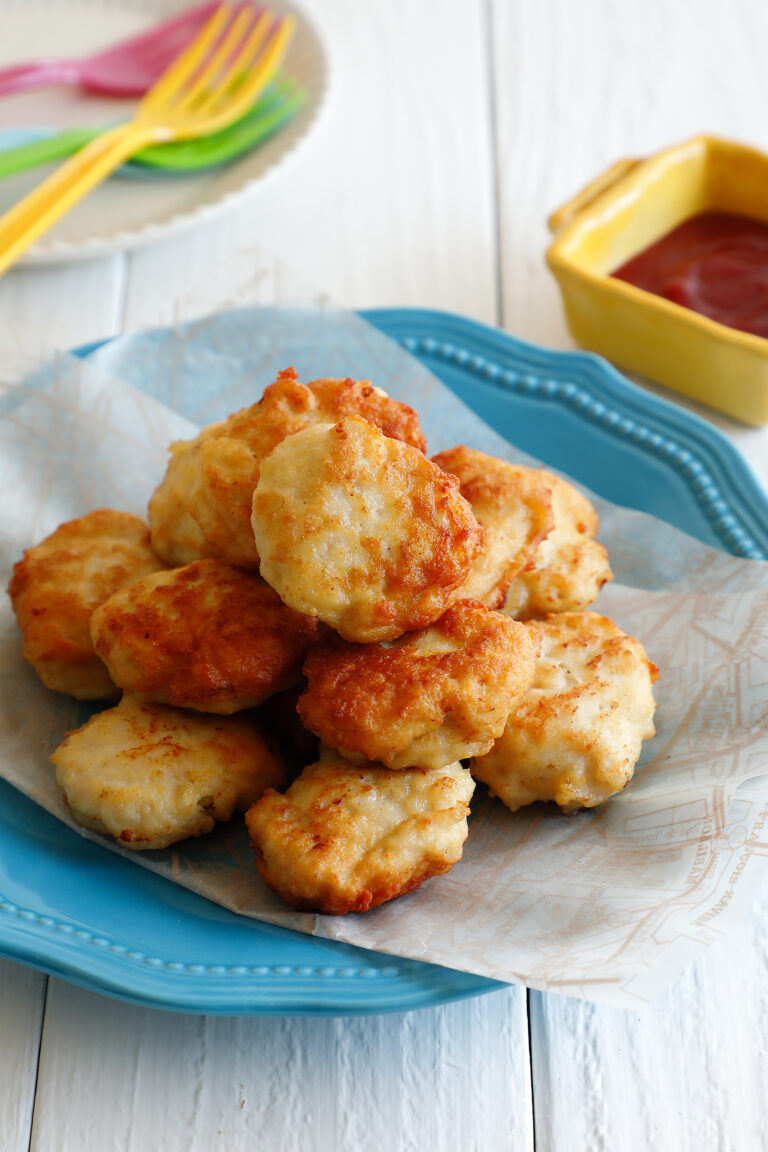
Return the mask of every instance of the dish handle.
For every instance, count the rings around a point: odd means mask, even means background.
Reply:
[[[595,201],[601,194],[609,189],[643,161],[637,158],[626,158],[616,162],[610,167],[583,187],[577,194],[556,210],[548,217],[547,224],[551,233],[556,234],[577,215]]]

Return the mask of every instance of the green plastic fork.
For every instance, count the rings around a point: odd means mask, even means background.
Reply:
[[[261,143],[294,117],[306,100],[306,94],[287,78],[277,78],[248,113],[229,127],[205,137],[149,146],[135,155],[124,167],[183,173],[219,166],[236,159]],[[72,155],[104,131],[103,125],[66,130],[35,141],[0,151],[0,178]]]

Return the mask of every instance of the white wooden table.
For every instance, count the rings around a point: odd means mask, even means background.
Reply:
[[[31,356],[247,300],[264,250],[346,306],[427,306],[465,313],[551,347],[570,347],[554,284],[544,266],[545,215],[619,155],[646,153],[705,129],[768,147],[768,6],[763,1],[585,0],[304,0],[332,44],[336,86],[334,106],[300,152],[236,211],[180,239],[70,267],[13,271],[0,284],[0,346]],[[259,1148],[303,1152],[426,1152],[605,1149],[731,1150],[768,1148],[768,898],[731,937],[712,947],[649,1008],[630,1014],[514,987],[462,1003],[405,1015],[349,1019],[233,1019],[192,1017],[133,1008],[0,960],[0,1147],[3,1152],[209,1151]],[[768,431],[749,430],[709,414],[739,445],[768,486]]]

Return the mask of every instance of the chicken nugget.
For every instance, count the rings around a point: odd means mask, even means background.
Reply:
[[[56,766],[56,777],[75,820],[85,827],[109,835],[125,847],[136,850],[165,848],[173,842],[210,832],[216,822],[229,820],[235,810],[245,810],[258,799],[267,787],[283,787],[286,778],[284,765],[270,749],[253,717],[207,717],[141,701],[126,694],[117,706],[100,713],[66,738],[50,758]]]
[[[215,556],[215,549],[207,540],[201,528],[188,509],[188,496],[197,474],[199,450],[204,443],[220,434],[223,421],[205,427],[195,439],[174,441],[170,446],[170,458],[164,478],[154,492],[149,502],[148,515],[153,548],[168,566],[182,566],[200,559]]]
[[[459,478],[461,494],[469,501],[482,530],[482,548],[461,588],[462,597],[479,600],[490,608],[498,608],[503,604],[506,592],[515,575],[531,563],[538,547],[555,525],[549,489],[538,470],[515,465],[464,446],[459,446],[431,457],[441,469]]]
[[[436,623],[424,630],[408,633],[391,644],[354,645],[332,635],[319,641],[308,653],[304,669],[308,684],[297,706],[304,725],[353,762],[376,760],[393,769],[435,768],[488,751],[503,730],[511,709],[520,701],[533,679],[541,638],[536,630],[484,607],[477,601],[463,600],[452,606]]]
[[[256,854],[257,868],[268,884],[293,908],[331,914],[365,911],[411,891],[431,877],[448,871],[461,856],[467,833],[467,816],[474,785],[469,772],[456,763],[437,769],[413,769],[393,771],[376,764],[355,767],[326,749],[317,763],[308,767],[283,796],[270,788],[247,813],[246,822]]]
[[[16,563],[8,591],[23,639],[23,654],[47,687],[83,700],[116,698],[119,694],[103,662],[95,653],[90,634],[92,612],[117,590],[164,567],[151,548],[148,527],[138,516],[109,509],[100,509],[61,525],[41,543],[25,551],[22,559]]]
[[[188,490],[187,503],[191,516],[202,534],[209,553],[234,564],[258,571],[259,559],[251,526],[251,507],[253,495],[258,480],[260,463],[247,443],[228,435],[211,438],[200,444],[195,454],[195,472]]]
[[[418,449],[386,436],[366,420],[352,416],[332,425],[316,425],[284,440],[262,463],[260,480],[254,494],[252,525],[261,559],[261,573],[290,607],[326,622],[348,640],[366,642],[392,640],[406,631],[430,625],[458,598],[458,591],[480,547],[481,532],[468,502],[460,495],[458,481],[430,462]]]
[[[334,423],[346,416],[358,416],[368,420],[386,435],[410,444],[422,452],[426,452],[426,442],[415,410],[404,403],[394,400],[367,380],[324,378],[302,384],[291,367],[278,374],[277,380],[266,388],[260,401],[235,413],[225,421],[219,434],[241,440],[249,446],[258,460],[263,459],[286,437],[317,423]]]
[[[426,443],[413,408],[392,399],[368,382],[349,379],[320,379],[305,385],[299,382],[293,369],[287,369],[265,390],[262,400],[203,430],[195,440],[174,444],[171,464],[150,505],[150,522],[157,551],[171,563],[182,564],[206,556],[216,556],[246,567],[258,569],[259,559],[250,524],[252,496],[259,479],[260,462],[286,437],[318,423],[331,423],[349,414],[361,416],[380,428],[384,433],[424,451]]]
[[[565,811],[596,806],[620,790],[630,781],[644,741],[655,734],[653,719],[655,704],[651,686],[659,675],[640,642],[624,633],[612,620],[592,612],[554,614],[534,625],[542,633],[542,651],[532,686],[509,717],[504,731],[490,752],[469,762],[473,776],[485,783],[512,811],[536,801],[554,801]]]
[[[513,579],[504,602],[503,611],[518,619],[527,619],[553,612],[577,611],[585,608],[595,601],[603,584],[613,579],[606,549],[594,539],[599,525],[598,516],[591,502],[568,482],[543,470],[534,470],[550,489],[555,526],[538,546],[532,562]]]
[[[217,560],[207,558],[178,569],[152,574],[112,597],[93,615],[92,630],[94,645],[116,683],[145,700],[225,715],[254,706],[298,681],[303,657],[315,631],[315,622],[283,605],[276,593],[258,575]]]

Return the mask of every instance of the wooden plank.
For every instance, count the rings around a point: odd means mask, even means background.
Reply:
[[[652,1149],[656,1152],[699,1152],[703,1149],[764,1149],[768,1110],[765,1088],[768,1077],[768,994],[765,947],[768,918],[768,894],[746,923],[713,946],[675,982],[658,1001],[635,1012],[624,1012],[553,995],[531,994],[531,1024],[537,1152],[566,1148]]]
[[[0,280],[0,353],[2,357],[0,379],[14,379],[28,365],[49,357],[54,350],[63,350],[116,334],[122,310],[124,255],[114,254],[103,258],[65,266],[14,268]]]
[[[138,250],[131,259],[125,322],[129,328],[156,324],[262,294],[264,268],[279,301],[303,294],[320,293],[350,307],[389,305],[428,306],[464,312],[490,322],[495,321],[493,162],[489,124],[484,7],[478,0],[424,0],[416,6],[404,0],[378,0],[360,6],[311,0],[304,7],[322,30],[331,54],[332,90],[325,116],[286,164],[254,188],[246,203],[176,242]]]
[[[516,334],[552,347],[573,347],[562,314],[557,288],[543,261],[548,241],[545,216],[620,156],[645,155],[703,130],[768,146],[764,109],[768,86],[761,53],[768,30],[768,8],[748,0],[732,5],[728,21],[718,20],[716,4],[697,5],[696,12],[664,0],[573,5],[563,0],[544,5],[512,5],[493,0],[504,326]],[[714,946],[681,976],[658,1002],[633,1014],[538,992],[530,996],[533,1079],[537,1152],[567,1149],[687,1150],[765,1147],[766,1107],[764,1089],[768,1068],[765,1022],[768,1005],[765,958],[768,903],[764,900],[741,930]],[[766,479],[766,431],[748,430],[684,400],[684,405],[715,421],[745,452]]]
[[[246,1019],[185,1016],[138,1009],[51,980],[31,1152],[81,1152],[85,1148],[133,1149],[162,1148],[164,1152],[208,1152],[212,1149],[274,1148],[284,1152],[405,1152],[419,1147],[435,1152],[486,1152],[524,1152],[532,1147],[529,1071],[524,1013],[519,1012],[523,992],[515,989],[452,1005],[403,1015],[332,1019]]]
[[[0,1083],[0,1130],[3,1152],[27,1152],[30,1137],[46,982],[46,977],[12,962],[0,959]]]

